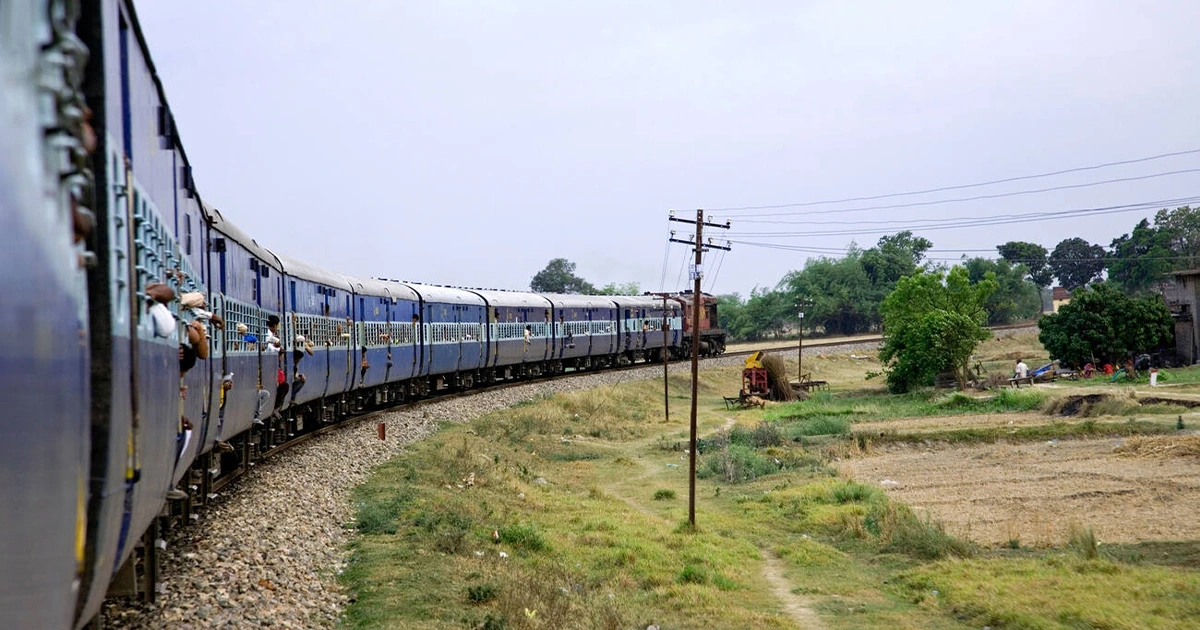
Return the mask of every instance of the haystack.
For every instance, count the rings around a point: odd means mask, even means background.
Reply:
[[[764,354],[760,360],[767,371],[768,381],[772,399],[778,401],[795,401],[797,397],[791,386],[784,361],[781,357],[771,354]]]

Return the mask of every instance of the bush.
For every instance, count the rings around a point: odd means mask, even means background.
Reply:
[[[785,440],[783,433],[776,424],[763,421],[751,431],[737,426],[729,434],[729,442],[757,448],[762,448],[782,445]]]
[[[1069,532],[1069,539],[1067,547],[1078,554],[1082,558],[1088,560],[1093,560],[1099,557],[1099,543],[1095,535],[1092,527],[1084,527],[1076,522],[1071,522]]]
[[[468,599],[471,603],[480,604],[488,602],[494,599],[499,592],[499,587],[492,583],[485,583],[483,584],[470,586],[467,591]]]
[[[697,473],[699,477],[704,478],[715,476],[729,483],[739,483],[752,480],[762,476],[777,472],[781,469],[781,465],[772,460],[768,459],[751,448],[736,444],[729,444],[724,448],[704,456],[703,466]]]
[[[653,499],[656,500],[671,500],[675,499],[676,495],[675,491],[670,489],[659,489],[654,492]]]
[[[541,551],[547,549],[548,545],[542,535],[533,524],[518,524],[501,527],[498,531],[500,542],[505,543],[531,551]]]

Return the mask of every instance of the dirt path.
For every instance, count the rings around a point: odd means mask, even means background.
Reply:
[[[770,586],[772,592],[783,605],[783,612],[791,618],[802,628],[806,630],[823,630],[824,626],[821,622],[819,617],[810,606],[811,602],[807,599],[793,593],[790,584],[784,575],[785,566],[783,561],[772,552],[764,550],[763,555],[764,560],[763,575]]]

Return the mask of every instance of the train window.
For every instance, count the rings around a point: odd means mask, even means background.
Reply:
[[[190,214],[185,214],[185,253],[190,256],[192,253],[192,237],[193,233],[192,228],[192,218]]]

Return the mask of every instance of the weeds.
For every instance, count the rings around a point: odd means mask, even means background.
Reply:
[[[659,489],[654,492],[653,499],[657,501],[668,500],[672,500],[676,498],[676,494],[674,490],[668,489]]]
[[[1086,560],[1093,560],[1099,557],[1099,542],[1095,536],[1093,528],[1089,526],[1085,527],[1077,522],[1072,522],[1069,527],[1069,536],[1067,548],[1075,552],[1082,558]]]
[[[360,533],[367,534],[395,534],[397,530],[397,522],[401,511],[412,499],[412,494],[405,492],[387,496],[382,498],[365,500],[359,503],[355,526]]]

